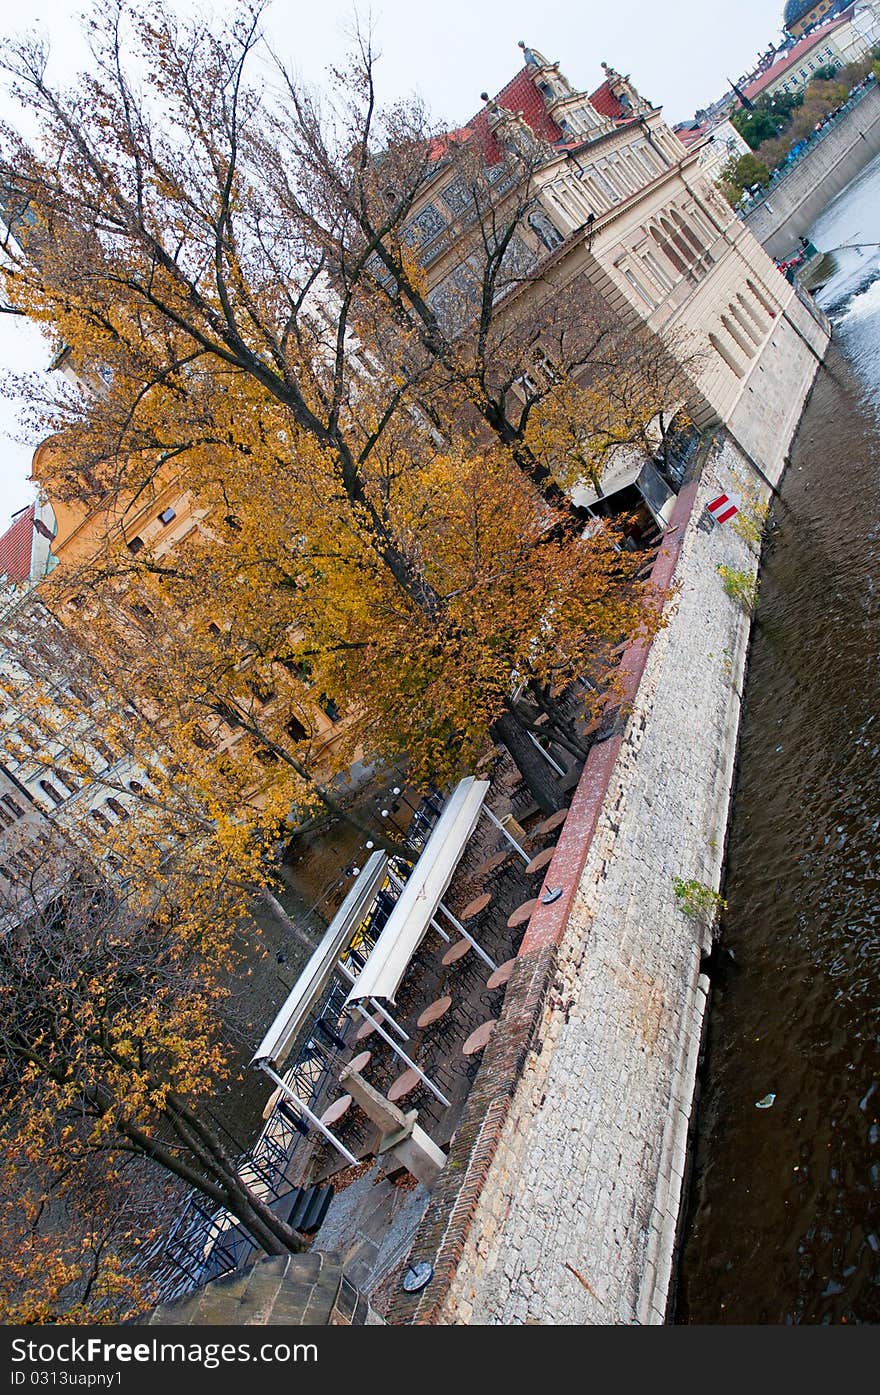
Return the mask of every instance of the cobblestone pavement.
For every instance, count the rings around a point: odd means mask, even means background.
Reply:
[[[552,1324],[663,1322],[685,1160],[686,1137],[708,981],[700,972],[700,956],[712,941],[706,926],[680,909],[672,884],[678,875],[719,887],[750,624],[747,614],[724,592],[717,564],[755,573],[758,557],[727,524],[704,531],[697,526],[704,504],[748,469],[729,444],[704,474],[678,566],[668,626],[656,637],[561,948],[558,973],[535,1052],[527,1062],[441,1321],[478,1324],[538,1322]]]

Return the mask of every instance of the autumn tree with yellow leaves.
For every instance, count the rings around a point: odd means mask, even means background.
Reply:
[[[114,503],[117,534],[127,509],[172,468],[185,487],[212,493],[210,528],[226,548],[237,525],[279,516],[287,533],[283,549],[264,549],[258,592],[281,591],[292,630],[306,613],[318,642],[309,663],[333,671],[346,708],[385,699],[360,728],[407,733],[415,768],[431,769],[431,753],[446,752],[461,710],[461,751],[474,750],[477,725],[509,745],[542,809],[558,804],[558,790],[517,719],[511,691],[560,650],[558,586],[535,591],[538,574],[581,580],[591,557],[598,563],[588,593],[598,604],[584,634],[619,639],[636,618],[625,562],[614,562],[612,537],[583,548],[555,461],[533,448],[528,419],[550,392],[551,378],[528,375],[539,347],[562,375],[576,375],[613,336],[586,285],[578,293],[517,267],[510,252],[534,202],[538,150],[509,152],[507,179],[491,181],[475,153],[434,129],[417,103],[382,109],[375,98],[373,56],[365,43],[325,105],[279,68],[270,98],[248,74],[260,37],[260,9],[242,8],[223,32],[107,0],[92,32],[99,63],[71,95],[46,84],[44,51],[31,40],[6,46],[5,64],[21,101],[42,118],[44,139],[38,152],[8,132],[0,164],[7,213],[16,241],[5,280],[9,304],[71,347],[87,393],[34,406],[58,446],[43,482],[51,498],[79,500],[90,510]],[[496,494],[532,511],[524,533],[544,555],[518,561],[517,639],[498,638],[490,615],[461,627],[465,592],[486,610],[506,605],[512,572],[505,542],[500,565],[491,557],[491,529],[480,529],[480,560],[465,589],[444,571],[457,546],[443,520],[424,526],[424,497],[444,504],[435,482],[464,463],[465,477],[488,458]],[[440,161],[454,165],[472,211],[460,306],[445,313],[430,302],[407,224]],[[375,597],[374,631],[391,616],[391,635],[420,633],[417,658],[400,662],[400,692],[376,657],[388,645],[378,633],[364,651],[364,626],[345,588]],[[439,700],[438,655],[461,655],[461,680],[485,684],[462,705],[459,670],[449,670],[449,702]],[[431,699],[420,704],[416,682],[431,683]],[[571,560],[553,543],[565,535],[574,548]],[[523,313],[500,314],[518,299]],[[342,615],[357,634],[339,633]],[[422,709],[410,722],[406,702]]]
[[[139,1250],[165,1218],[156,1178],[163,1175],[199,1192],[219,1212],[227,1212],[269,1254],[301,1249],[305,1243],[239,1174],[240,1163],[219,1129],[211,1106],[229,1074],[226,1004],[248,926],[248,898],[241,882],[242,854],[235,831],[214,830],[196,843],[192,827],[176,845],[170,842],[167,816],[162,822],[163,845],[152,844],[143,826],[125,851],[142,862],[127,864],[125,877],[108,880],[89,860],[68,855],[66,884],[45,904],[17,905],[17,925],[0,938],[0,1135],[6,1214],[3,1245],[16,1238],[0,1284],[0,1309],[5,1321],[112,1319],[149,1299],[150,1272],[138,1263]],[[148,1195],[157,1209],[148,1221],[138,1200]],[[121,832],[114,841],[119,853],[126,841]]]
[[[547,709],[610,646],[657,623],[657,600],[633,579],[638,559],[620,549],[611,522],[585,537],[565,487],[680,394],[659,367],[651,389],[635,381],[635,359],[586,283],[573,288],[516,263],[516,240],[535,204],[539,148],[508,150],[504,178],[490,179],[476,151],[433,127],[418,104],[379,105],[368,42],[322,102],[277,65],[271,86],[251,74],[260,36],[260,9],[242,5],[223,29],[105,0],[91,28],[95,65],[69,93],[48,84],[45,50],[34,40],[6,44],[2,62],[20,100],[41,123],[37,147],[7,129],[0,140],[0,187],[9,234],[2,276],[9,310],[42,324],[53,347],[64,346],[79,383],[32,399],[32,416],[50,442],[38,465],[43,488],[93,528],[92,550],[50,577],[45,600],[93,659],[111,713],[115,684],[125,688],[115,733],[147,771],[123,821],[79,841],[80,882],[50,911],[35,907],[32,932],[3,943],[6,1156],[37,1159],[56,1188],[104,1158],[110,1196],[118,1158],[150,1161],[228,1209],[270,1254],[300,1241],[243,1184],[202,1108],[227,1069],[217,1030],[241,926],[291,812],[333,797],[323,774],[346,770],[356,756],[405,757],[415,778],[443,782],[468,770],[491,739],[508,745],[542,810],[558,806],[560,790],[534,745],[513,693],[523,689]],[[409,224],[440,163],[459,179],[469,222],[460,278],[442,306],[430,297]],[[131,545],[131,517],[172,487],[193,508],[193,530],[173,547]],[[319,749],[310,714],[322,693],[337,697],[347,718],[331,748]],[[72,725],[67,729],[72,779],[96,777]],[[64,1295],[67,1258],[59,1250],[51,1292]],[[556,738],[578,755],[577,735],[556,722]]]

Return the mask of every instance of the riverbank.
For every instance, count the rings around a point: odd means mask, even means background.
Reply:
[[[822,133],[804,156],[748,206],[742,216],[746,225],[769,254],[775,258],[783,257],[801,235],[808,233],[813,223],[834,197],[844,189],[880,151],[880,83],[873,79],[839,117]]]
[[[696,1324],[870,1324],[880,1321],[880,1242],[877,1200],[880,1183],[880,917],[878,913],[880,772],[877,703],[880,642],[880,495],[878,411],[880,400],[880,256],[872,262],[852,256],[829,288],[835,307],[835,344],[803,417],[763,557],[761,618],[752,643],[727,862],[722,957],[713,992],[694,1148],[694,1177],[681,1257],[676,1322]],[[864,179],[824,223],[828,243],[880,238],[877,186]],[[770,1092],[772,1109],[754,1108]]]
[[[729,437],[679,498],[671,532],[654,574],[658,584],[673,581],[666,625],[647,652],[632,650],[623,659],[631,710],[623,730],[592,751],[543,886],[573,885],[569,904],[541,906],[532,918],[499,1021],[412,1251],[412,1259],[432,1261],[436,1277],[420,1295],[397,1294],[388,1317],[393,1322],[462,1323],[657,1323],[665,1320],[682,1198],[688,1130],[709,982],[701,967],[712,945],[709,926],[684,912],[674,892],[677,876],[720,888],[751,619],[723,589],[719,564],[755,578],[758,550],[727,525],[705,527],[705,505],[721,491],[769,493]],[[787,437],[775,437],[774,478],[780,474]]]

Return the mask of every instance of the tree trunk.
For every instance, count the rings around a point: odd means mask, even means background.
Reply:
[[[291,937],[303,948],[311,954],[315,948],[315,943],[311,936],[299,926],[288,916],[281,903],[269,889],[265,888],[261,892],[258,899],[262,907],[275,923],[281,927],[285,933]]]
[[[509,752],[539,808],[545,814],[550,814],[560,807],[562,795],[558,782],[551,769],[532,741],[513,710],[510,703],[492,725],[493,738],[503,743]]]

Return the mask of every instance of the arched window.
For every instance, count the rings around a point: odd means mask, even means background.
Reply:
[[[751,341],[756,345],[760,343],[761,336],[756,328],[754,323],[745,313],[738,300],[737,302],[731,302],[730,309],[737,322]]]
[[[106,830],[110,830],[112,827],[111,821],[101,809],[93,808],[90,812],[90,817],[101,827]]]
[[[91,744],[108,765],[112,764],[116,761],[117,757],[115,753],[108,743],[101,736],[92,735],[89,739]]]
[[[65,797],[57,787],[51,781],[43,779],[39,781],[39,787],[55,806],[62,803]]]
[[[688,211],[689,217],[699,233],[706,243],[712,243],[715,239],[716,230],[700,205],[695,201],[693,205]]]
[[[747,287],[761,306],[771,318],[775,318],[776,314],[776,310],[771,301],[768,293],[767,293],[750,279],[747,279]]]
[[[724,314],[721,318],[722,325],[726,331],[745,355],[750,358],[755,352],[755,347],[737,324],[732,321],[730,315]],[[733,315],[732,306],[728,308]]]
[[[667,218],[661,218],[660,222],[667,239],[677,247],[683,259],[687,274],[692,280],[696,279],[692,264],[695,259],[695,254],[693,249],[684,238],[681,232],[671,224]]]
[[[672,218],[679,228],[682,236],[691,247],[698,258],[705,254],[705,249],[701,240],[689,225],[686,219],[676,210],[672,210]]]
[[[744,369],[738,362],[733,354],[720,340],[714,333],[710,333],[708,337],[711,345],[722,359],[738,378],[744,377]]]
[[[660,250],[666,257],[681,277],[687,277],[689,273],[687,265],[665,235],[661,230],[651,226],[649,230],[652,238]]]
[[[753,304],[750,303],[742,293],[739,293],[736,300],[755,328],[759,338],[763,338],[765,331],[765,326],[759,313]]]
[[[107,807],[112,811],[115,816],[121,820],[126,820],[129,816],[129,812],[119,799],[113,796],[107,798],[106,803]]]

